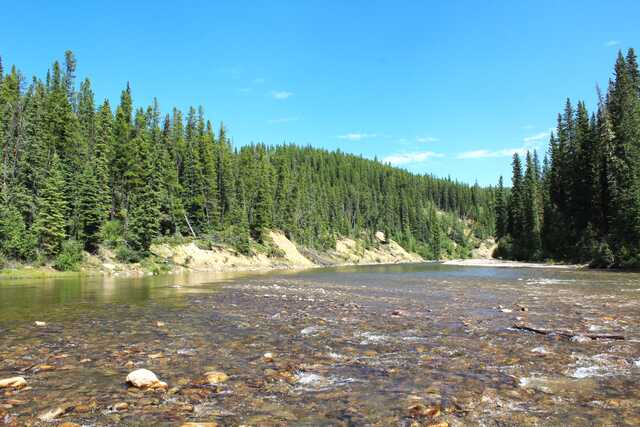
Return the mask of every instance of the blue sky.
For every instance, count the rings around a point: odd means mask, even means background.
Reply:
[[[78,77],[90,77],[98,99],[107,97],[116,102],[122,88],[130,80],[136,105],[146,105],[157,95],[163,110],[203,104],[208,117],[216,123],[224,120],[236,145],[252,142],[306,144],[384,159],[418,173],[431,173],[483,184],[495,183],[499,174],[509,174],[510,154],[526,147],[545,147],[549,131],[566,97],[585,99],[590,107],[595,104],[595,83],[605,87],[618,49],[640,48],[640,1],[599,2],[515,1],[255,1],[223,2],[93,2],[12,2],[3,5],[0,21],[0,54],[5,64],[17,64],[24,74],[44,76],[48,65],[68,48],[74,51],[79,62]]]

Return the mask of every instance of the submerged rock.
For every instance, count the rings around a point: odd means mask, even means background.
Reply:
[[[27,385],[27,383],[24,377],[18,376],[17,377],[13,377],[5,379],[0,380],[0,388],[19,388],[23,387]]]
[[[50,422],[54,420],[64,414],[68,412],[68,411],[73,408],[71,406],[61,407],[60,406],[43,413],[38,416],[38,419],[45,422]]]
[[[576,336],[572,336],[571,339],[572,342],[581,343],[591,342],[592,340],[589,338],[583,335],[574,335]]]
[[[229,377],[228,376],[228,375],[223,372],[215,371],[205,372],[205,376],[207,380],[210,384],[219,384],[227,381]]]
[[[180,427],[219,427],[219,424],[215,422],[185,422],[187,423],[183,423]]]
[[[274,357],[273,353],[269,352],[265,353],[264,352],[263,359],[264,361],[268,363],[270,363],[274,361]]]
[[[412,405],[408,408],[410,417],[438,417],[441,412],[439,408],[434,406],[427,406],[423,404],[420,403]]]
[[[168,387],[167,383],[160,381],[157,377],[153,372],[146,369],[139,369],[130,373],[126,378],[126,382],[138,388],[166,389]]]
[[[124,402],[119,402],[113,405],[113,410],[118,411],[124,411],[128,410],[129,406],[128,403]]]

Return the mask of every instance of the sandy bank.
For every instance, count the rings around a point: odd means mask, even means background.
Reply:
[[[447,265],[478,267],[510,268],[534,268],[557,269],[577,269],[582,268],[585,266],[573,264],[552,264],[542,263],[526,262],[492,259],[456,259],[452,260],[443,261],[442,264]]]

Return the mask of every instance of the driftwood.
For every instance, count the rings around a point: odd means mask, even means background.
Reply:
[[[513,329],[521,330],[543,335],[557,335],[566,338],[570,339],[577,336],[585,337],[594,340],[604,339],[613,340],[625,340],[625,337],[623,335],[611,334],[599,334],[579,333],[570,331],[558,330],[550,330],[537,328],[527,325],[523,323],[518,323],[513,325]]]

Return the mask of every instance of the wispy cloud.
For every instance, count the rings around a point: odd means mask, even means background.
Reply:
[[[252,88],[248,87],[243,87],[238,89],[239,92],[245,94],[250,93],[252,90]]]
[[[272,91],[271,94],[274,99],[279,100],[284,100],[289,98],[294,95],[293,94],[292,92],[284,91]]]
[[[526,145],[535,145],[541,141],[548,139],[550,135],[551,130],[547,131],[544,131],[524,138],[523,141]]]
[[[444,154],[438,153],[431,151],[419,151],[421,152],[400,153],[387,156],[382,159],[382,163],[389,163],[393,165],[401,165],[408,164],[425,162],[431,158],[444,157]]]
[[[377,134],[367,133],[355,132],[351,132],[353,133],[342,134],[344,135],[339,135],[338,138],[341,139],[352,141],[358,141],[369,138],[373,138],[377,136]]]
[[[269,124],[279,124],[292,122],[300,120],[298,119],[300,118],[293,116],[289,117],[284,117],[267,120],[268,125]]]
[[[457,157],[459,159],[476,159],[481,158],[504,157],[509,157],[516,153],[521,155],[526,152],[526,148],[520,147],[518,148],[511,148],[492,151],[488,150],[476,150],[468,151],[460,153]]]
[[[254,84],[263,84],[265,81],[265,79],[261,77],[257,78],[256,77],[253,81]]]
[[[441,139],[434,137],[429,136],[425,137],[417,137],[416,140],[419,143],[428,143],[437,142]]]
[[[612,47],[616,46],[620,44],[620,41],[618,40],[610,40],[604,43],[605,48],[606,47]]]
[[[523,138],[523,145],[519,147],[510,148],[495,150],[491,150],[483,149],[467,151],[458,154],[457,159],[476,159],[483,158],[506,157],[510,157],[514,154],[524,155],[527,151],[539,149],[542,142],[547,140],[549,138],[550,134],[553,129],[549,129],[548,131],[543,131]]]

